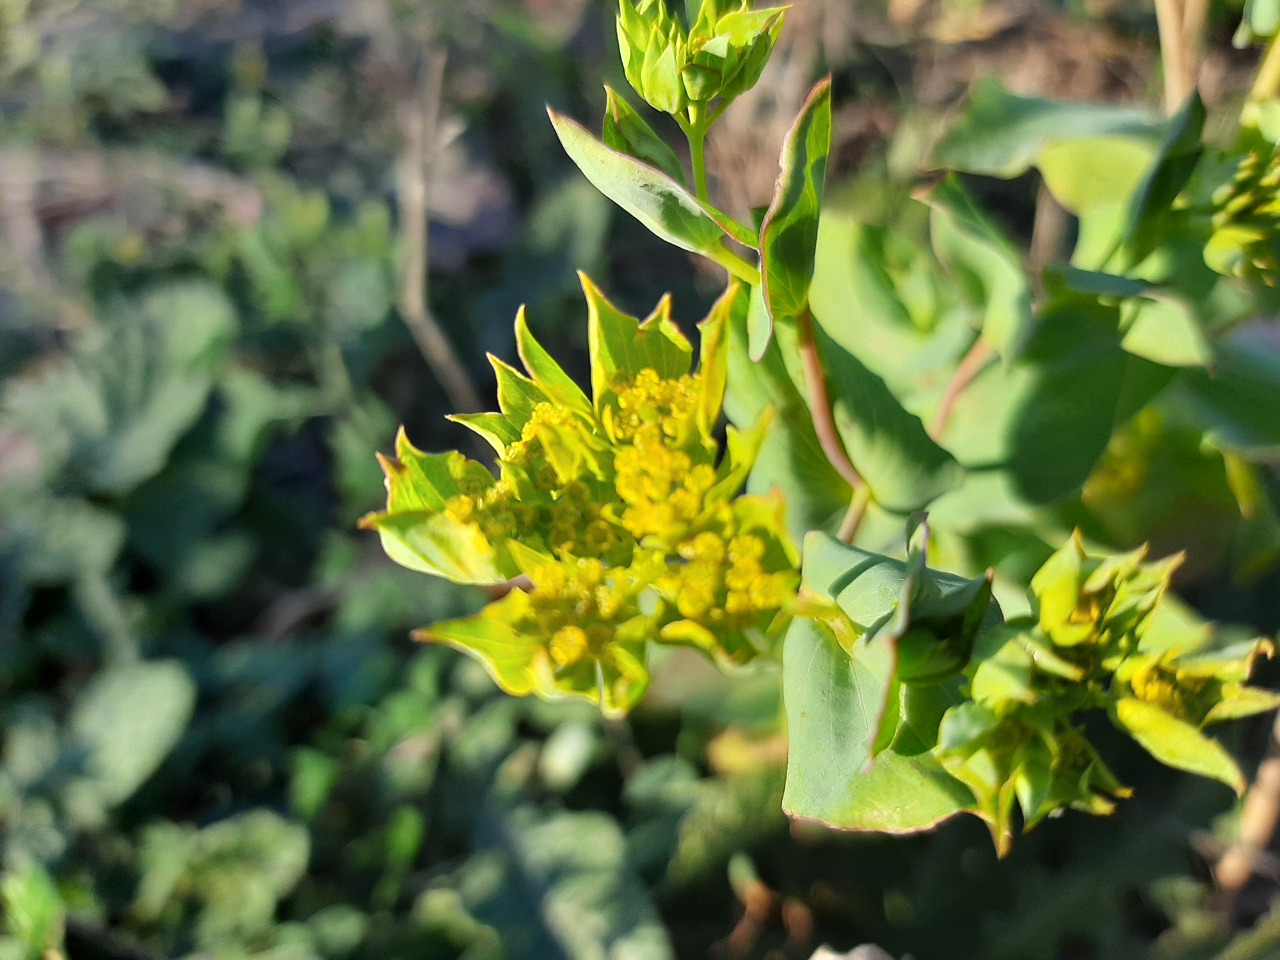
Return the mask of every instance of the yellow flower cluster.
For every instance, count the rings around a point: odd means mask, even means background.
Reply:
[[[640,542],[653,536],[668,542],[679,539],[704,510],[706,495],[716,483],[715,469],[708,463],[694,465],[689,453],[675,447],[655,424],[646,424],[636,431],[634,443],[620,448],[615,459],[615,489],[624,506],[620,519],[627,531]]]
[[[591,557],[542,566],[531,574],[534,588],[528,595],[526,611],[514,627],[523,636],[540,639],[533,656],[533,671],[544,679],[544,690],[598,691],[602,708],[611,713],[624,709],[642,695],[648,683],[644,644],[657,632],[656,612],[642,612],[639,600],[646,583],[628,568],[610,567]]]
[[[565,480],[547,458],[546,446],[568,436],[586,437],[581,418],[550,403],[538,402],[518,441],[508,445],[502,458],[503,478],[480,490],[473,481],[446,503],[446,514],[459,523],[475,523],[490,542],[516,538],[528,543],[541,539],[554,557],[608,557],[626,562],[629,551],[617,549],[624,545],[616,526],[602,516],[601,505],[588,485],[580,479]]]
[[[548,650],[555,668],[573,667],[586,659],[598,660],[607,653],[619,620],[641,615],[636,603],[635,585],[627,582],[625,569],[607,568],[598,559],[586,558],[566,563],[545,565],[532,575],[535,588],[530,595],[530,622],[524,627],[549,638]]]
[[[1233,274],[1250,273],[1270,286],[1280,285],[1280,151],[1273,148],[1268,151],[1252,149],[1239,162],[1230,181],[1218,188],[1212,197],[1214,209],[1212,222],[1215,232],[1209,248],[1233,248],[1239,253],[1228,262],[1234,263]]]
[[[507,446],[503,459],[504,465],[538,469],[540,475],[534,479],[540,488],[552,489],[558,476],[551,464],[545,461],[546,440],[563,434],[582,435],[582,423],[571,411],[544,401],[534,405],[529,421],[522,428],[520,440]]]
[[[1121,666],[1117,676],[1136,698],[1156,705],[1172,716],[1200,723],[1209,707],[1201,703],[1202,695],[1209,684],[1209,678],[1192,674],[1166,662],[1167,657],[1153,656],[1149,657],[1135,657]]]
[[[761,536],[750,533],[725,534],[705,531],[680,544],[678,554],[684,563],[672,564],[660,584],[663,593],[671,597],[680,616],[712,630],[739,629],[753,623],[763,615],[775,613],[794,589],[794,573],[789,570],[766,571],[764,564],[767,547]]]
[[[552,502],[539,508],[538,524],[553,555],[560,559],[583,557],[604,559],[625,565],[630,559],[631,547],[614,523],[605,518],[601,504],[593,498],[589,487],[581,481],[574,481],[564,486]]]
[[[686,441],[698,397],[698,376],[687,375],[671,379],[663,379],[651,368],[645,368],[629,383],[622,384],[616,391],[616,407],[606,407],[604,411],[606,431],[615,442],[634,442],[643,427],[656,427],[663,436],[682,442]]]
[[[481,659],[501,686],[513,693],[585,697],[618,716],[637,702],[648,682],[647,651],[650,642],[696,646],[722,661],[745,662],[766,646],[762,635],[797,588],[796,556],[784,530],[778,499],[739,494],[761,434],[735,434],[724,461],[712,432],[723,399],[725,327],[737,288],[720,300],[704,324],[699,365],[692,373],[694,349],[670,320],[667,300],[644,322],[615,310],[591,284],[583,282],[591,312],[588,334],[594,397],[589,398],[535,340],[520,315],[516,325],[517,344],[529,377],[496,360],[500,412],[459,416],[459,420],[486,438],[498,453],[499,476],[458,454],[423,454],[401,437],[398,462],[383,461],[388,477],[388,509],[365,520],[379,531],[389,553],[406,565],[462,582],[494,584],[527,575],[533,588],[518,586],[474,617],[437,624],[418,636],[456,646]]]
[[[459,523],[475,523],[490,542],[509,539],[528,526],[533,514],[532,508],[516,499],[515,488],[509,483],[501,479],[481,493],[460,493],[446,501],[445,514]]]

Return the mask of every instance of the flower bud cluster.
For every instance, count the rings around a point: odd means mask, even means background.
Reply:
[[[1212,224],[1215,232],[1206,249],[1206,258],[1215,269],[1238,276],[1252,276],[1270,286],[1280,286],[1280,149],[1252,149],[1239,160],[1230,179],[1216,190],[1212,198],[1213,207]]]
[[[1099,559],[1087,556],[1077,533],[1031,580],[1035,616],[1009,621],[989,635],[972,674],[972,700],[946,712],[938,739],[938,757],[948,772],[969,787],[1000,851],[1006,850],[1012,839],[1012,813],[1017,805],[1028,829],[1062,805],[1092,813],[1109,813],[1116,800],[1129,795],[1073,719],[1085,710],[1108,707],[1117,694],[1116,671],[1134,658],[1180,558],[1144,564],[1144,551]],[[1183,694],[1145,674],[1139,686],[1169,703]]]
[[[971,789],[1001,851],[1011,842],[1013,808],[1019,806],[1027,829],[1062,805],[1102,814],[1127,793],[1076,724],[1079,713],[1106,708],[1116,723],[1161,759],[1203,773],[1213,768],[1219,747],[1198,732],[1202,725],[1257,709],[1274,699],[1242,685],[1252,660],[1264,647],[1255,643],[1214,656],[1194,648],[1205,638],[1180,628],[1160,606],[1180,557],[1148,563],[1144,551],[1099,559],[1086,556],[1078,534],[1043,566],[1030,585],[1035,615],[1012,620],[987,634],[971,668],[970,701],[948,711],[941,724],[937,754],[945,769]],[[1230,778],[1229,759],[1211,775]]]
[[[692,23],[687,25],[661,0],[619,0],[617,27],[620,50],[627,78],[634,89],[655,109],[696,123],[703,108],[717,100],[728,102],[755,86],[768,60],[782,25],[785,8],[753,11],[750,0],[702,0]]]
[[[525,634],[546,638],[537,655],[541,669],[550,673],[553,682],[568,682],[573,686],[595,686],[601,676],[609,678],[615,687],[620,683],[638,686],[641,691],[647,680],[643,661],[645,636],[654,630],[653,614],[645,614],[639,609],[637,585],[623,568],[609,568],[595,558],[580,558],[560,564],[547,564],[531,573],[534,587],[529,596],[528,615],[518,626]]]
[[[1086,556],[1078,534],[1039,570],[1030,587],[1038,609],[1038,629],[1066,659],[1082,667],[1113,669],[1118,662],[1138,648],[1148,620],[1167,591],[1173,572],[1181,562],[1181,555],[1145,564],[1145,549],[1099,559]]]
[[[449,498],[444,509],[449,517],[460,523],[475,523],[487,540],[494,542],[516,538],[529,542],[543,542],[554,558],[579,557],[607,557],[624,562],[629,555],[619,529],[602,515],[601,505],[586,482],[576,477],[565,482],[546,454],[547,442],[582,433],[583,423],[570,412],[546,402],[536,404],[519,440],[507,446],[501,462],[504,476],[488,485],[470,482],[463,487],[466,491]]]

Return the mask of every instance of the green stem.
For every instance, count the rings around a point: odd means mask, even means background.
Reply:
[[[870,489],[864,482],[862,486],[855,488],[850,504],[836,537],[843,543],[851,544],[855,541],[871,501],[871,494]]]
[[[736,254],[726,248],[721,247],[718,253],[712,257],[718,264],[728,271],[730,275],[749,286],[758,286],[761,282],[760,270]]]
[[[703,202],[709,202],[705,157],[705,140],[710,124],[700,104],[694,104],[689,106],[689,117],[687,122],[681,123],[690,147],[690,156],[697,198]]]

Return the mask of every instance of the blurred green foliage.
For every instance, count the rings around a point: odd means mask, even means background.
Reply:
[[[413,346],[399,310],[403,110],[421,106],[419,79],[442,50],[449,55],[431,178],[431,305],[481,391],[491,390],[482,352],[512,353],[511,316],[526,301],[537,333],[582,373],[585,329],[573,269],[594,269],[628,308],[641,309],[671,287],[683,318],[700,317],[711,296],[676,255],[652,245],[571,170],[542,111],[545,101],[576,115],[598,114],[601,77],[617,86],[611,6],[598,2],[381,3],[376,0],[0,0],[0,958],[379,958],[807,957],[824,940],[843,950],[866,941],[929,958],[1208,957],[1269,906],[1273,887],[1261,882],[1232,917],[1214,909],[1199,849],[1230,841],[1233,825],[1222,791],[1134,763],[1137,797],[1105,824],[1069,817],[1044,823],[1000,865],[976,822],[905,840],[840,835],[783,819],[779,676],[766,668],[728,680],[679,654],[655,663],[655,694],[629,722],[605,722],[591,709],[506,699],[478,668],[447,650],[414,648],[409,628],[478,610],[485,596],[402,572],[353,523],[384,495],[371,449],[389,450],[397,422],[433,450],[463,442],[440,424],[450,402]],[[879,137],[853,177],[857,116],[836,117],[844,157],[831,182],[861,216],[824,218],[818,296],[883,302],[864,327],[837,330],[912,409],[977,309],[1003,314],[1001,346],[1018,343],[1020,298],[983,223],[948,205],[933,228],[937,254],[965,281],[943,290],[912,254],[930,224],[902,206],[920,139],[941,104],[921,87],[891,144]],[[1218,358],[1247,372],[1230,396],[1191,375],[1166,406],[1125,426],[1084,488],[1102,537],[1193,544],[1191,591],[1275,555],[1278,529],[1264,495],[1242,525],[1239,497],[1273,483],[1246,455],[1275,447],[1275,426],[1251,417],[1250,391],[1271,391],[1275,364],[1241,349]],[[981,11],[963,3],[919,8],[917,18],[859,4],[863,33],[853,41],[836,5],[814,2],[787,15],[864,107],[882,106],[914,48],[944,53],[958,17],[982,38]],[[1043,539],[1008,534],[1019,499],[974,480],[951,515],[986,518],[971,531],[936,508],[937,529],[963,535],[969,567],[999,558],[1002,578],[1030,575],[1067,518],[1042,510]],[[1070,371],[1036,369],[972,397],[999,412],[1007,390],[1093,389],[1088,357]],[[1112,32],[1150,50],[1150,14],[1123,6],[1097,24],[1043,10],[1044,22]],[[1280,619],[1264,587],[1218,591],[1237,612],[1267,630]],[[1022,187],[972,182],[1006,200],[1012,228],[1029,233]],[[982,433],[988,413],[958,411],[952,430]],[[972,259],[953,235],[989,242],[994,258]],[[1209,411],[1220,442],[1206,449],[1196,429]],[[1234,29],[1231,13],[1213,9],[1217,44]],[[803,44],[789,52],[803,74],[818,70]],[[1246,729],[1238,746],[1257,757],[1261,738]],[[1031,486],[1066,482],[1052,473],[1022,478]],[[1275,5],[1255,3],[1255,31]]]

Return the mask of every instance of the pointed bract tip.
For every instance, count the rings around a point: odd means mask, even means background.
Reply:
[[[394,443],[397,456],[403,460],[405,453],[420,453],[420,451],[412,444],[407,435],[406,429],[402,423],[397,430]]]

